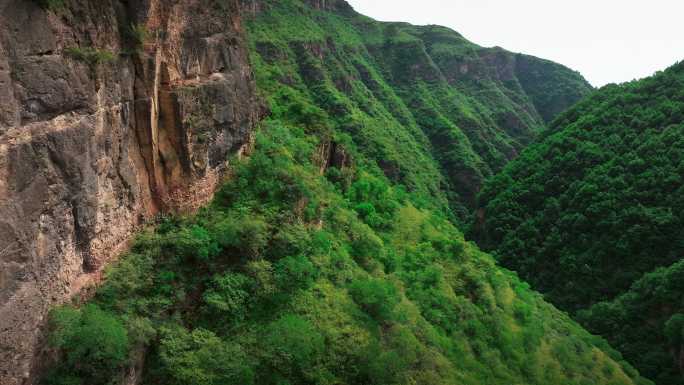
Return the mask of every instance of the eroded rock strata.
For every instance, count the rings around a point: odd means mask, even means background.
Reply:
[[[30,0],[2,0],[0,4],[0,381],[1,385],[30,383],[31,372],[45,317],[50,307],[63,301],[96,278],[104,264],[122,250],[139,225],[164,210],[191,210],[209,199],[231,155],[244,150],[264,108],[256,96],[243,39],[237,0],[214,2],[199,0],[94,1],[70,0],[57,9],[45,10]]]

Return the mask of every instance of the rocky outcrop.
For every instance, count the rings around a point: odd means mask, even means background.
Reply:
[[[168,0],[118,1],[65,0],[63,7],[47,11],[28,0],[0,0],[0,385],[30,384],[33,360],[41,339],[41,328],[50,307],[64,301],[97,278],[102,266],[124,249],[135,229],[161,211],[192,209],[209,199],[227,164],[228,156],[244,150],[264,108],[257,99],[241,30],[241,20],[236,0]]]

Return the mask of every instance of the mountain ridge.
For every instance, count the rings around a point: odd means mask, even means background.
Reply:
[[[292,44],[298,45],[298,55],[310,56],[306,59],[326,65],[321,59],[326,54],[325,60],[338,56],[327,70],[336,77],[336,89],[324,97],[334,100],[340,94],[352,91],[353,81],[361,81],[359,88],[373,91],[378,83],[390,85],[390,94],[372,95],[378,100],[388,96],[394,100],[383,109],[401,119],[409,119],[408,124],[419,142],[427,142],[436,158],[436,164],[431,171],[423,169],[422,173],[431,174],[441,171],[449,185],[447,199],[452,211],[462,220],[469,216],[475,202],[475,196],[483,180],[499,170],[544,128],[545,122],[530,99],[538,100],[539,106],[552,106],[541,112],[549,117],[555,109],[564,109],[591,91],[591,86],[575,72],[562,66],[543,61],[497,49],[483,48],[467,41],[459,34],[445,27],[419,27],[404,23],[379,22],[358,14],[345,7],[343,13],[331,12],[350,26],[331,32],[327,41],[314,38],[326,31],[294,13],[307,13],[300,2],[278,8],[279,20],[287,20],[301,27],[297,29],[275,24],[290,41],[286,44],[271,36],[257,37],[256,48],[267,63],[290,50]],[[391,178],[404,184],[410,189],[435,183],[415,176],[417,171],[389,154],[386,158],[388,174],[395,174]],[[518,67],[529,70],[524,82],[532,92],[528,97],[516,76],[516,64],[518,60],[526,65]],[[547,93],[548,100],[543,100],[540,89],[566,90],[568,101],[555,99],[553,92]],[[546,87],[547,78],[553,78],[559,87]],[[275,6],[263,0],[259,8],[264,10]],[[308,40],[317,41],[315,48],[306,46]],[[367,72],[369,66],[374,67],[376,73]],[[547,73],[531,63],[538,63]],[[559,106],[553,107],[554,99]]]

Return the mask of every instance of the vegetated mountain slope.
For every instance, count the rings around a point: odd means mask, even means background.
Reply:
[[[271,91],[272,98],[287,99],[292,91],[310,95],[329,117],[339,122],[368,156],[382,160],[381,166],[388,177],[414,191],[450,204],[452,211],[461,219],[466,218],[475,204],[475,197],[484,179],[499,170],[545,127],[544,119],[569,106],[592,89],[578,73],[557,64],[523,55],[516,55],[498,48],[483,48],[469,42],[452,30],[436,26],[418,27],[402,23],[381,23],[356,13],[344,1],[327,2],[324,10],[312,14],[310,6],[294,1],[279,2],[265,1],[259,3],[258,21],[251,26],[251,40],[255,50],[254,63],[257,71],[262,71],[261,87]]]
[[[407,194],[391,185],[378,169],[362,165],[367,161],[353,144],[344,145],[346,157],[359,160],[352,163],[334,163],[321,175],[321,164],[310,161],[329,145],[315,130],[277,114],[265,123],[251,158],[237,163],[233,179],[225,185],[212,205],[195,217],[163,220],[155,230],[142,235],[129,255],[107,273],[106,282],[88,305],[58,309],[52,315],[52,344],[64,353],[44,378],[47,384],[80,383],[81,379],[92,385],[106,384],[129,365],[129,358],[146,351],[142,384],[507,384],[648,384],[601,339],[590,335],[510,273],[496,266],[493,259],[464,241],[462,234],[439,213],[415,207]]]
[[[590,335],[509,272],[496,266],[493,259],[469,243],[441,210],[440,195],[407,191],[386,176],[383,156],[354,141],[348,130],[347,121],[326,112],[329,101],[302,85],[295,69],[306,62],[259,67],[256,74],[273,112],[257,135],[253,152],[246,159],[232,159],[233,173],[210,206],[191,217],[166,219],[140,236],[130,253],[107,272],[105,282],[86,305],[57,309],[52,315],[51,343],[59,353],[44,378],[46,384],[106,384],[126,373],[145,384],[492,384],[649,384],[601,339]],[[344,19],[319,10],[297,8],[319,23],[344,25]],[[249,30],[273,28],[281,16],[268,12],[259,15]],[[408,164],[421,162],[420,147],[404,155]],[[277,87],[268,86],[275,71],[290,82]],[[280,1],[278,6],[289,7],[298,2]],[[373,132],[358,131],[373,140]],[[329,80],[319,79],[322,88]]]
[[[557,118],[544,139],[525,150],[522,155],[486,184],[480,196],[480,222],[474,226],[473,235],[485,249],[496,251],[502,264],[518,272],[553,303],[572,312],[604,300],[610,300],[624,292],[644,274],[660,267],[670,266],[684,257],[684,73],[684,64],[680,63],[650,78],[621,85],[609,85]],[[626,305],[615,319],[601,320],[603,306],[588,319],[589,325],[609,325],[621,318],[643,317],[650,320],[643,330],[653,333],[648,340],[640,338],[641,333],[631,334],[624,329],[636,327],[634,322],[613,328],[595,326],[608,338],[621,346],[630,346],[624,351],[642,371],[654,377],[681,370],[681,356],[662,357],[669,348],[663,343],[657,346],[654,341],[664,341],[664,323],[670,315],[680,310],[684,293],[677,285],[663,290],[678,300],[673,303],[661,302],[662,292],[653,295],[631,294],[615,301],[613,309]],[[648,307],[660,309],[652,314],[636,313]],[[656,355],[663,359],[658,364],[654,363]],[[673,384],[666,379],[662,384]]]
[[[658,384],[673,385],[683,384],[682,370],[684,361],[684,259],[668,267],[663,267],[645,275],[632,285],[630,290],[611,301],[597,303],[587,310],[578,313],[578,318],[590,331],[606,336],[614,347],[640,366],[642,373],[648,373]]]

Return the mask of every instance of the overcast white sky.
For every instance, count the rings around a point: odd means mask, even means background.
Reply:
[[[418,0],[346,0],[359,12],[382,21],[405,21],[420,25],[437,24],[450,27],[481,46],[500,46],[514,52],[521,52],[556,61],[581,72],[593,85],[598,86],[613,82],[617,83],[648,76],[657,71],[665,68],[684,58],[684,0]]]

